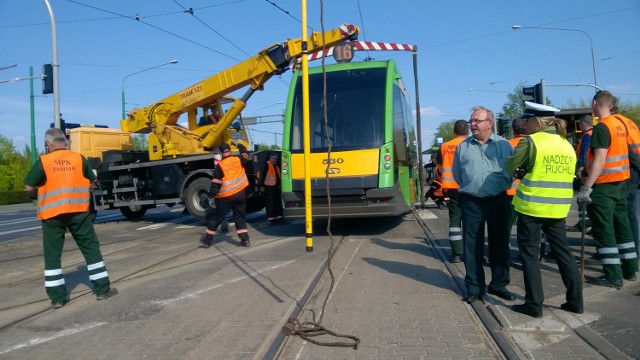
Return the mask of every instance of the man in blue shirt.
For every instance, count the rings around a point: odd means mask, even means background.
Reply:
[[[586,178],[585,173],[586,175],[586,159],[590,146],[593,128],[593,117],[589,114],[587,115],[583,115],[579,120],[579,126],[582,132],[582,136],[578,143],[576,148],[577,158],[576,173],[581,182]],[[579,212],[579,219],[576,225],[567,228],[567,231],[576,232],[582,232],[582,212]],[[585,219],[585,228],[584,230],[588,235],[591,230],[591,223],[587,216]],[[599,260],[599,257],[593,255],[592,259]]]
[[[510,281],[509,272],[509,244],[510,236],[509,221],[511,209],[506,191],[511,185],[512,177],[504,172],[505,161],[513,153],[513,147],[506,139],[493,133],[495,123],[493,111],[479,106],[473,108],[469,122],[472,136],[459,144],[454,155],[453,174],[455,181],[459,184],[460,204],[462,211],[464,258],[466,272],[465,281],[468,295],[462,299],[469,303],[482,299],[485,293],[485,278],[483,266],[485,234],[484,233],[485,223],[488,228],[489,259],[492,275],[492,279],[488,287],[488,293],[509,301],[515,300],[515,296],[506,289]]]

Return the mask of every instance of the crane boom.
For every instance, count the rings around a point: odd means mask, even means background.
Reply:
[[[224,141],[232,141],[223,135],[228,127],[244,108],[249,97],[257,90],[262,90],[265,83],[274,75],[280,74],[288,70],[290,63],[306,54],[312,53],[348,40],[356,39],[359,32],[358,26],[344,24],[338,28],[323,33],[313,32],[305,44],[302,38],[287,41],[281,44],[274,44],[261,51],[255,56],[216,74],[147,107],[133,110],[121,122],[122,131],[140,133],[151,133],[148,140],[150,161],[182,155],[192,155],[206,153],[212,148]],[[242,98],[229,100],[234,102],[215,124],[201,125],[196,124],[196,108],[210,109],[221,109],[220,102],[229,99],[229,94],[246,86],[250,86]],[[188,113],[189,130],[177,125],[178,120],[183,113]]]

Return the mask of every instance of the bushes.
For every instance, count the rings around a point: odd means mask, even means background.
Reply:
[[[6,205],[15,204],[28,203],[32,201],[32,200],[28,198],[27,194],[23,191],[0,191],[0,205]]]

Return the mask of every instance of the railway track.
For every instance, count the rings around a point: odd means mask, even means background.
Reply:
[[[121,289],[121,294],[104,302],[92,302],[90,290],[74,290],[71,303],[60,310],[50,310],[42,288],[29,290],[38,297],[31,302],[0,310],[0,318],[14,312],[14,320],[0,328],[0,358],[39,358],[45,354],[53,356],[81,343],[83,349],[100,346],[95,334],[113,346],[113,355],[137,354],[141,355],[169,351],[181,358],[227,358],[282,359],[313,358],[315,354],[328,351],[337,358],[366,356],[371,349],[381,351],[382,347],[354,324],[364,324],[358,317],[373,311],[375,317],[416,308],[418,321],[428,325],[430,318],[438,318],[438,311],[430,312],[405,302],[417,297],[410,291],[413,281],[421,291],[436,291],[443,300],[452,298],[447,278],[436,271],[443,263],[435,259],[410,214],[403,218],[372,221],[337,222],[332,226],[335,240],[332,264],[336,272],[335,291],[329,295],[330,280],[327,276],[329,238],[323,229],[324,223],[317,221],[314,253],[304,253],[303,224],[299,222],[279,227],[268,227],[262,219],[251,224],[252,248],[235,247],[235,241],[223,236],[211,249],[199,249],[193,239],[200,229],[180,229],[155,233],[147,232],[137,238],[128,240],[99,234],[105,241],[107,265],[115,287]],[[285,336],[281,331],[289,318],[316,321],[325,315],[322,325],[337,332],[362,338],[360,350],[312,346],[296,336]],[[398,299],[376,304],[376,296],[384,300],[389,294],[370,295],[378,279],[387,279],[389,289],[397,289]],[[22,288],[41,281],[39,277],[21,282],[12,281],[11,288]],[[60,330],[70,327],[74,329],[82,326],[93,329],[66,334]],[[481,346],[495,356],[491,343],[483,339]],[[173,334],[175,327],[195,329],[184,334]],[[330,296],[325,314],[320,313],[326,296]],[[341,320],[353,318],[353,325],[347,329]],[[58,350],[47,349],[47,344],[54,339]],[[429,266],[418,266],[424,259],[430,260]],[[438,275],[442,280],[430,280],[430,275]],[[206,344],[215,344],[215,350],[208,349]],[[366,320],[377,325],[378,318]],[[159,290],[166,283],[169,291]],[[22,261],[35,262],[24,257]]]

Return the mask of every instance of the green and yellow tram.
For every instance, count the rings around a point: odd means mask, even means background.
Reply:
[[[418,169],[418,156],[413,114],[408,102],[405,86],[393,60],[381,61],[346,63],[324,66],[309,69],[309,86],[312,210],[314,218],[328,217],[351,218],[395,216],[409,211],[420,196]],[[304,218],[304,175],[302,85],[301,71],[296,71],[291,83],[285,114],[282,159],[282,194],[285,218]],[[326,97],[323,85],[326,74]],[[325,126],[325,109],[327,114],[327,121]]]

